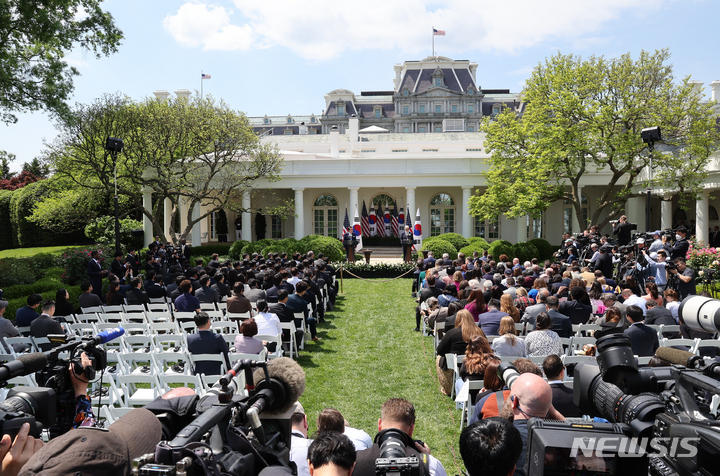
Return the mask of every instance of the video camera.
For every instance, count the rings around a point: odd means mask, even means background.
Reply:
[[[247,360],[238,361],[230,371],[223,376],[219,380],[197,404],[198,416],[175,435],[172,440],[159,442],[154,454],[147,454],[133,460],[133,474],[144,475],[214,475],[219,474],[244,475],[255,475],[268,466],[281,466],[290,470],[289,450],[291,439],[291,425],[292,407],[305,390],[305,379],[303,370],[292,359],[280,357],[270,363]],[[243,371],[245,376],[247,395],[239,394],[235,377]]]
[[[648,467],[651,475],[706,475],[718,473],[715,469],[720,453],[720,422],[711,410],[711,400],[720,394],[720,363],[671,347],[660,347],[655,355],[672,363],[670,367],[638,368],[629,340],[625,335],[611,334],[597,339],[597,362],[580,362],[574,369],[573,402],[586,414],[608,420],[610,424],[590,423],[571,423],[559,424],[544,422],[529,426],[526,474],[539,474],[552,468],[552,474],[569,474],[579,470],[615,474],[630,474]],[[678,311],[686,325],[694,329],[715,334],[720,328],[720,300],[691,295],[682,302]]]
[[[36,377],[39,387],[25,386],[14,387],[8,392],[8,396],[0,405],[0,434],[9,434],[13,439],[24,422],[30,423],[30,435],[39,438],[44,428],[49,428],[51,438],[64,434],[72,428],[75,416],[76,402],[69,369],[72,364],[75,374],[84,374],[88,380],[94,380],[97,371],[103,371],[107,366],[107,356],[105,350],[98,346],[125,334],[123,328],[118,328],[102,332],[93,338],[78,338],[66,343],[66,335],[48,336],[51,342],[62,344],[47,352],[28,354],[0,366],[0,387],[4,387],[10,378],[36,373]],[[93,365],[84,369],[80,361],[82,351],[86,353]],[[62,359],[60,355],[68,355]]]

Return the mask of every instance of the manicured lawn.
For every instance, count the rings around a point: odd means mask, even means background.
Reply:
[[[340,411],[352,426],[364,430],[374,437],[382,403],[390,397],[404,397],[415,405],[417,419],[414,437],[427,443],[434,455],[442,462],[448,474],[459,474],[462,463],[458,449],[460,412],[450,398],[441,395],[435,369],[433,342],[431,337],[422,337],[414,331],[414,301],[410,295],[411,280],[401,279],[384,283],[353,280],[344,280],[344,295],[338,296],[336,309],[327,315],[328,323],[318,325],[318,335],[323,339],[318,343],[308,342],[298,361],[306,373],[307,390],[300,400],[307,413],[311,433],[315,431],[315,420],[319,412],[325,408],[334,408]]]
[[[5,258],[29,257],[41,253],[50,253],[60,251],[68,248],[70,246],[64,246],[41,247],[29,248],[25,248],[9,249],[0,251],[0,259]]]

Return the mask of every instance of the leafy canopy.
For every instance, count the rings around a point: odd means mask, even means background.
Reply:
[[[474,195],[470,201],[471,214],[490,219],[503,213],[510,217],[539,214],[558,198],[568,200],[574,207],[576,216],[582,216],[581,189],[583,185],[601,186],[600,197],[589,220],[602,226],[621,211],[626,199],[640,195],[647,184],[647,170],[652,156],[653,188],[696,195],[710,156],[718,147],[718,134],[711,104],[701,103],[701,96],[687,77],[678,83],[674,79],[667,49],[651,53],[643,51],[635,61],[628,54],[616,59],[592,56],[585,61],[578,56],[557,54],[535,68],[523,92],[524,111],[520,114],[507,108],[494,119],[488,118],[482,125],[490,158],[485,176],[488,184],[486,193]],[[641,139],[641,129],[654,126],[661,127],[663,139],[652,153]],[[583,176],[591,173],[592,183]]]

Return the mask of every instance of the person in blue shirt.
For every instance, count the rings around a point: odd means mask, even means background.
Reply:
[[[32,321],[40,315],[36,310],[42,300],[42,296],[38,294],[30,294],[27,299],[27,305],[21,308],[16,311],[15,319],[17,327],[26,327],[30,326]]]
[[[200,312],[200,303],[197,297],[196,297],[191,294],[192,288],[192,284],[190,280],[183,280],[179,286],[183,293],[175,301],[175,305],[176,311],[183,312]]]

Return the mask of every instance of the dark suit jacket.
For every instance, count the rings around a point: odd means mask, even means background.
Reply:
[[[228,347],[226,342],[221,335],[215,333],[209,330],[202,330],[187,337],[189,351],[193,354],[223,354],[225,359],[226,368],[229,368],[228,353]],[[221,374],[219,362],[198,362],[195,367],[195,374],[217,375]]]
[[[442,294],[442,290],[435,286],[423,288],[420,294],[420,303],[425,302],[428,298],[433,297],[437,297]]]
[[[568,338],[572,336],[572,324],[568,316],[565,315],[554,309],[547,310],[552,322],[550,329],[551,330],[557,333],[559,337]]]
[[[125,258],[126,263],[130,263],[133,270],[133,275],[136,276],[138,275],[139,268],[137,259],[138,260],[137,256],[133,256],[132,254],[128,254]]]
[[[283,303],[278,303],[269,304],[269,312],[277,315],[279,320],[282,322],[293,322],[294,318],[294,313]]]
[[[431,268],[435,266],[436,260],[434,257],[429,257],[424,260],[424,264],[426,265],[426,268]]]
[[[231,296],[230,289],[224,282],[222,283],[218,282],[211,286],[211,288],[215,290],[220,298],[224,296],[230,297]]]
[[[157,284],[153,284],[146,287],[146,292],[149,298],[161,298],[167,296],[167,292],[165,288]]]
[[[65,334],[60,323],[55,321],[49,316],[47,314],[43,314],[33,320],[30,326],[31,335],[34,337],[46,337],[52,334],[59,334],[63,335]],[[51,344],[40,344],[41,351],[45,352],[61,344]]]
[[[265,291],[259,288],[251,288],[247,293],[247,298],[252,302],[256,302],[259,300],[266,300],[267,296]]]
[[[279,289],[283,289],[287,290],[289,295],[293,294],[295,293],[295,289],[293,285],[292,284],[285,281],[284,281],[280,283]]]
[[[96,294],[90,293],[82,293],[78,298],[80,308],[84,308],[100,306],[103,304],[100,298]]]
[[[566,301],[559,304],[559,312],[569,317],[572,324],[586,324],[592,312],[592,306],[585,305],[578,301]]]
[[[201,303],[208,303],[219,302],[219,297],[217,292],[208,286],[204,286],[195,291],[195,295]]]
[[[90,283],[93,287],[93,294],[100,295],[102,288],[102,280],[100,276],[101,267],[95,260],[91,259],[87,265],[87,273]]]
[[[148,304],[149,300],[148,294],[140,289],[136,288],[131,288],[127,293],[127,301],[129,305]]]
[[[573,402],[573,389],[566,386],[562,383],[552,383],[550,385],[552,392],[552,403],[555,409],[559,411],[564,417],[580,417],[582,414],[580,410]]]
[[[278,303],[278,290],[279,290],[276,286],[272,286],[274,287],[269,288],[266,293],[267,302],[270,304],[271,303]]]
[[[677,323],[672,315],[671,311],[669,309],[662,307],[656,306],[647,310],[644,322],[647,325],[677,325]],[[664,332],[662,336],[670,339],[680,337],[679,332]]]
[[[478,326],[482,329],[486,336],[498,335],[498,330],[502,317],[508,316],[508,314],[492,308],[489,312],[484,313],[479,316]]]
[[[634,354],[641,357],[653,356],[659,345],[657,334],[655,330],[642,323],[635,323],[624,331],[624,335],[630,338],[631,342],[631,346]]]
[[[115,259],[113,259],[111,263],[110,270],[113,274],[115,274],[118,278],[122,280],[124,276],[125,272],[125,269],[122,263]]]
[[[242,296],[233,296],[227,299],[227,311],[233,313],[244,313],[250,311],[252,308],[250,300],[241,295]]]

